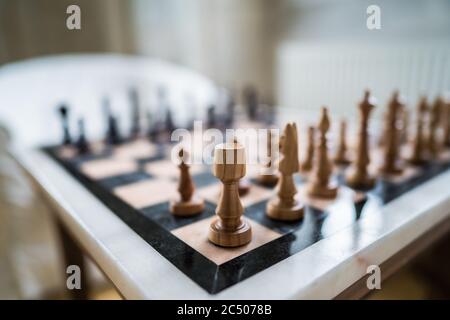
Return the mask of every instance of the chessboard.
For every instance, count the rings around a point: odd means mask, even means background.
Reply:
[[[112,145],[105,142],[92,143],[90,152],[79,154],[74,147],[64,145],[45,147],[44,151],[60,164],[88,190],[143,239],[179,270],[210,294],[216,294],[296,254],[319,241],[328,237],[353,224],[363,217],[377,217],[385,205],[450,168],[449,152],[444,152],[439,159],[420,167],[408,167],[400,176],[379,178],[375,187],[367,192],[351,190],[345,183],[345,167],[335,166],[334,175],[339,187],[338,196],[331,200],[309,198],[305,190],[311,174],[295,174],[294,178],[301,201],[305,203],[304,218],[291,222],[272,220],[266,216],[266,203],[275,195],[275,188],[260,184],[255,166],[248,166],[245,178],[250,185],[249,192],[241,197],[245,217],[251,225],[253,234],[250,244],[234,248],[220,247],[208,241],[208,229],[216,211],[222,184],[213,174],[211,165],[192,165],[190,171],[198,194],[205,199],[205,208],[201,214],[190,217],[177,217],[169,211],[170,200],[177,196],[177,182],[179,178],[179,170],[169,157],[173,145],[169,143],[154,143],[145,138],[136,138]],[[381,148],[372,151],[373,167],[379,165]]]

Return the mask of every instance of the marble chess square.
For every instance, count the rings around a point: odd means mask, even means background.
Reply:
[[[119,175],[133,172],[138,170],[138,165],[136,161],[126,159],[110,158],[100,159],[83,162],[80,167],[80,170],[87,176],[92,179],[100,179]]]
[[[142,208],[157,204],[168,200],[174,198],[178,195],[177,184],[171,181],[163,179],[151,179],[115,188],[114,190],[114,194],[134,208]]]
[[[204,256],[218,265],[223,264],[243,254],[253,250],[282,236],[283,235],[263,226],[253,220],[246,218],[252,227],[252,241],[248,244],[240,247],[232,248],[225,248],[217,246],[208,240],[208,233],[210,224],[216,217],[206,218],[195,223],[191,224],[172,230],[173,234],[194,249]]]
[[[108,177],[98,180],[98,183],[103,186],[109,189],[112,189],[129,184],[135,183],[141,181],[152,179],[153,177],[147,173],[142,171],[137,171],[129,173]]]
[[[171,230],[179,228],[196,222],[210,217],[215,215],[216,206],[206,201],[204,210],[200,213],[196,215],[187,217],[178,217],[171,213],[169,207],[169,202],[165,202],[140,209],[145,215],[151,219],[167,230],[171,231]]]
[[[77,150],[74,146],[70,145],[66,146],[63,146],[59,148],[57,152],[59,157],[63,159],[69,159],[73,158],[77,155],[78,151]]]
[[[116,158],[127,159],[137,159],[150,157],[156,154],[157,150],[157,147],[149,142],[143,139],[139,139],[131,142],[120,145],[114,149],[113,153]]]

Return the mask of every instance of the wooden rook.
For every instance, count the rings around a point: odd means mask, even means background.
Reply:
[[[349,164],[350,162],[347,152],[347,145],[346,138],[347,124],[345,120],[340,121],[339,142],[337,150],[334,160],[335,164],[344,166]]]
[[[359,105],[359,126],[357,147],[356,154],[356,159],[350,168],[348,173],[346,176],[346,181],[347,185],[355,189],[367,190],[373,188],[375,184],[375,178],[368,173],[368,166],[370,163],[370,154],[368,130],[368,126],[369,116],[371,112],[375,107],[375,100],[370,98],[370,93],[367,89],[365,92],[363,101]]]
[[[214,153],[214,163],[213,174],[224,184],[216,211],[218,218],[213,220],[210,226],[208,239],[213,243],[219,246],[226,247],[236,247],[244,245],[251,241],[252,233],[250,224],[243,217],[244,209],[240,200],[238,189],[238,180],[245,176],[246,171],[245,154],[245,147],[238,143],[233,142],[216,145]]]
[[[386,126],[383,139],[384,143],[383,148],[383,160],[382,164],[380,168],[380,173],[384,175],[396,175],[401,174],[403,170],[399,163],[400,135],[400,131],[398,125],[399,114],[404,107],[403,103],[400,101],[399,92],[395,91],[388,105],[386,120]]]
[[[409,121],[410,115],[409,111],[405,106],[402,111],[402,121],[401,132],[400,143],[402,144],[406,144],[408,141],[408,137],[409,137],[408,133],[409,127]]]
[[[180,159],[179,170],[180,168],[180,175],[178,187],[179,197],[178,197],[170,202],[170,209],[171,213],[177,216],[192,216],[201,213],[204,209],[204,200],[198,196],[195,192],[195,187],[191,176],[189,171],[189,167],[186,162],[188,156],[187,152],[182,149],[181,148],[178,155]]]
[[[411,164],[416,165],[424,165],[429,159],[428,155],[428,151],[426,147],[426,139],[424,129],[425,120],[428,109],[427,100],[424,95],[420,100],[417,107],[416,116],[416,127],[415,136],[412,142],[412,152],[410,158],[408,159]]]
[[[441,97],[437,97],[434,102],[430,110],[429,133],[429,137],[428,142],[429,152],[432,158],[436,158],[441,150],[441,144],[439,140],[438,135],[439,126],[441,122],[441,117],[442,113],[441,113],[443,101]]]
[[[382,134],[379,136],[378,141],[378,147],[382,147],[385,146],[386,133],[389,131],[389,121],[388,119],[389,115],[389,111],[387,110],[386,109],[383,113],[382,129],[381,130]]]
[[[445,147],[450,148],[450,101],[446,101],[443,105],[444,106],[443,129],[444,143]]]
[[[298,148],[298,140],[297,129],[295,123],[288,123],[285,128],[281,141],[281,158],[279,164],[280,177],[277,188],[277,196],[269,201],[267,205],[266,212],[267,216],[275,220],[290,221],[298,220],[302,218],[304,213],[304,205],[299,201],[295,197],[297,190],[294,182],[293,175],[299,171]]]
[[[306,173],[311,171],[313,167],[313,163],[315,148],[315,129],[313,126],[309,126],[308,129],[307,139],[308,139],[307,143],[306,156],[303,162],[300,166],[300,171]]]
[[[271,130],[269,128],[267,136],[267,153],[268,161],[266,165],[265,163],[263,170],[264,170],[263,174],[260,174],[258,178],[259,182],[264,185],[270,187],[272,187],[276,185],[279,179],[278,175],[277,174],[270,171],[272,169],[273,161],[272,142],[273,144],[273,134]]]
[[[320,141],[316,151],[315,160],[315,165],[312,179],[308,186],[307,192],[309,196],[325,199],[333,199],[337,197],[338,188],[336,184],[330,182],[330,177],[332,173],[332,165],[328,156],[327,135],[330,125],[327,108],[323,107],[321,111],[321,117],[317,128],[318,128],[320,135]]]

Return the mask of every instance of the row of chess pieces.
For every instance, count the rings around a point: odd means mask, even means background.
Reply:
[[[371,160],[368,130],[369,115],[376,105],[368,90],[359,104],[359,126],[354,161],[349,160],[345,136],[346,124],[341,124],[338,147],[333,159],[329,158],[328,141],[328,133],[330,126],[330,120],[327,108],[323,106],[317,127],[308,130],[309,134],[306,158],[301,164],[299,160],[297,127],[295,123],[287,123],[280,138],[280,150],[281,156],[278,162],[278,173],[259,176],[260,182],[269,185],[276,185],[277,192],[267,203],[265,212],[269,218],[282,221],[294,221],[304,218],[304,205],[297,195],[298,191],[293,176],[301,171],[312,172],[306,187],[307,196],[314,198],[332,200],[336,198],[338,193],[338,184],[331,178],[334,164],[341,166],[350,166],[345,177],[346,185],[358,190],[369,190],[375,186],[376,178],[367,168]],[[403,170],[402,160],[406,160],[415,166],[424,165],[437,158],[442,150],[450,147],[450,104],[438,97],[430,108],[425,97],[418,103],[415,133],[412,139],[412,152],[408,159],[402,159],[399,152],[406,129],[406,107],[397,90],[389,101],[385,115],[383,132],[380,141],[383,156],[379,172],[381,176],[401,175]],[[240,199],[240,181],[245,175],[245,164],[235,160],[245,158],[245,148],[236,139],[232,142],[216,145],[214,157],[214,175],[224,184],[216,211],[217,217],[211,224],[209,230],[209,240],[214,244],[225,247],[234,247],[244,245],[251,241],[251,226],[243,216],[244,211]],[[170,211],[177,216],[190,216],[200,213],[204,207],[204,202],[195,192],[195,187],[189,172],[189,167],[183,160],[187,153],[181,149],[179,156],[181,160],[179,186],[180,197],[171,202]],[[318,143],[314,137],[315,129],[319,132]],[[235,159],[230,163],[223,163],[223,159]],[[427,112],[430,120],[425,122]],[[443,135],[438,135],[438,130],[442,130]]]
[[[415,166],[423,166],[439,158],[441,153],[450,147],[450,102],[446,102],[440,95],[429,105],[426,96],[421,97],[417,106],[415,124],[412,137],[408,133],[408,125],[410,112],[396,90],[389,101],[384,117],[383,129],[377,146],[381,149],[382,154],[381,165],[378,169],[379,176],[394,176],[403,174],[405,162]],[[375,100],[367,90],[359,106],[359,122],[356,147],[355,145],[353,161],[349,156],[349,151],[347,145],[346,131],[347,125],[345,120],[341,121],[337,146],[332,162],[339,166],[351,166],[346,180],[347,184],[353,188],[366,190],[375,187],[375,177],[369,173],[368,166],[371,160],[370,151],[376,146],[370,146],[368,131],[369,115],[375,107]],[[312,172],[313,166],[314,154],[319,151],[320,146],[326,139],[319,124],[320,137],[319,148],[315,146],[316,142],[315,135],[316,128],[312,126],[308,128],[308,136],[306,156],[300,167],[300,172],[307,173]],[[409,143],[410,152],[405,158],[401,151],[402,145]]]
[[[106,97],[102,101],[103,111],[106,121],[106,133],[104,142],[109,145],[117,145],[127,140],[133,139],[145,136],[151,141],[157,143],[163,143],[169,140],[171,132],[180,126],[176,126],[173,117],[173,110],[175,109],[170,106],[165,89],[162,87],[157,90],[158,112],[163,114],[160,120],[156,120],[156,115],[149,110],[146,110],[146,117],[147,129],[142,128],[142,111],[144,111],[141,105],[138,91],[134,88],[128,89],[128,95],[130,103],[130,119],[131,125],[129,134],[124,138],[119,127],[119,120],[110,107],[110,101]],[[228,90],[222,89],[218,95],[216,101],[206,107],[206,127],[211,128],[225,129],[234,126],[236,108],[236,101],[234,92]],[[255,121],[264,122],[269,125],[273,123],[275,115],[274,108],[262,102],[257,90],[251,86],[247,86],[242,91],[243,108],[247,117],[250,121]],[[89,153],[90,149],[86,134],[84,118],[78,118],[78,137],[74,139],[69,128],[69,108],[64,104],[57,108],[61,119],[63,134],[62,145],[71,145],[75,146],[80,154]],[[195,119],[189,119],[183,128],[191,129]],[[218,109],[223,109],[221,114]]]

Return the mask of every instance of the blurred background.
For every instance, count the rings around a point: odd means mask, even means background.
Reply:
[[[315,110],[326,104],[337,117],[353,111],[365,88],[370,88],[380,104],[384,105],[394,89],[399,89],[410,107],[414,107],[420,95],[424,94],[433,98],[450,90],[450,1],[390,0],[244,0],[0,0],[0,125],[4,127],[0,148],[4,149],[9,136],[15,136],[30,144],[42,143],[44,136],[59,140],[60,135],[54,107],[63,100],[86,112],[93,110],[105,92],[119,97],[112,103],[120,107],[120,91],[139,75],[155,85],[164,78],[173,98],[180,87],[193,93],[197,102],[207,105],[221,87],[235,92],[239,103],[243,88],[250,85],[256,88],[262,101],[301,113]],[[61,288],[64,284],[55,232],[45,208],[40,208],[30,187],[12,160],[2,152],[0,174],[2,179],[0,225],[0,298],[23,298],[62,297]],[[390,281],[380,297],[423,298],[448,294],[417,266],[427,264],[423,262],[410,265]],[[67,7],[74,4],[81,8],[81,30],[66,29]],[[366,23],[368,6],[374,4],[381,8],[381,30],[368,30]],[[108,283],[92,265],[92,276],[100,288],[109,288]],[[111,291],[99,290],[95,297],[118,297]],[[379,118],[383,110],[377,108],[374,117]],[[137,60],[125,60],[130,56],[138,56]]]

